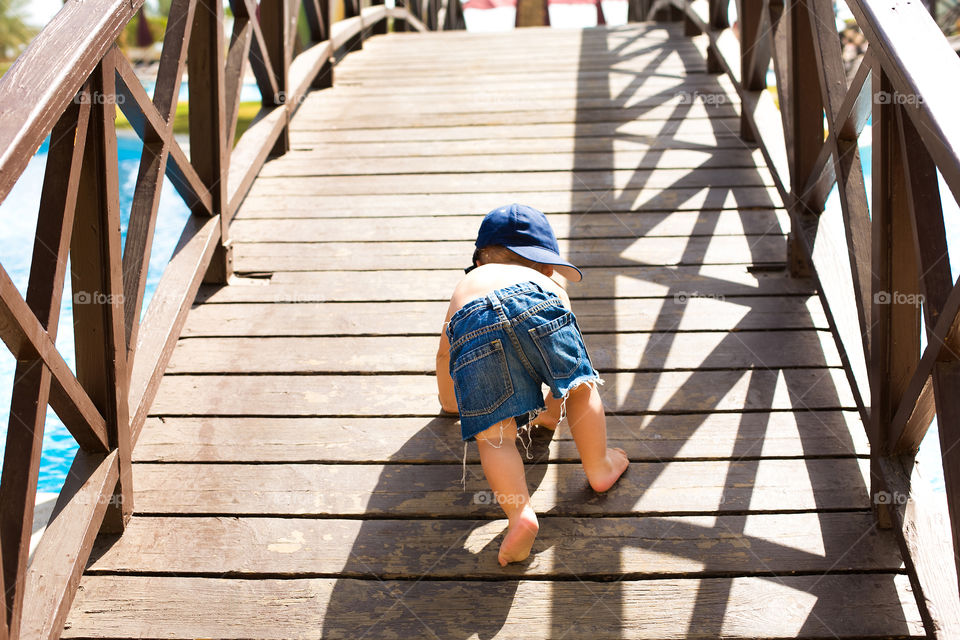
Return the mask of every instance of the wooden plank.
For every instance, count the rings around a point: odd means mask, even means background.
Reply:
[[[294,151],[268,162],[260,173],[262,177],[289,177],[311,175],[352,175],[457,173],[551,171],[675,168],[697,169],[704,168],[752,168],[757,165],[751,150],[741,148],[713,150],[666,150],[658,154],[651,154],[647,151],[622,152],[615,154],[608,152],[563,154],[557,153],[543,154],[507,155],[499,154],[450,156],[411,158],[379,158],[367,160],[349,159],[328,159],[325,153],[316,153],[312,151]]]
[[[368,113],[356,113],[348,107],[304,110],[298,118],[298,126],[305,128],[360,128],[367,126],[379,128],[390,127],[435,127],[519,125],[550,123],[575,123],[579,126],[589,123],[629,123],[641,118],[650,123],[665,124],[672,121],[723,118],[730,118],[736,114],[734,107],[725,97],[712,104],[702,101],[684,102],[686,90],[681,90],[672,102],[623,106],[588,107],[574,106],[566,109],[547,105],[537,109],[535,104],[519,109],[481,110],[475,107],[451,112],[444,111],[409,109]]]
[[[437,321],[443,318],[448,305],[447,301],[425,302],[393,302],[389,304],[390,314],[385,314],[381,305],[365,303],[312,302],[296,303],[292,301],[287,303],[205,304],[193,308],[182,331],[183,337],[326,336],[417,334],[436,335],[441,331]],[[575,307],[579,326],[585,334],[607,331],[653,331],[662,327],[685,331],[742,331],[762,329],[829,329],[817,298],[785,297],[728,298],[721,301],[710,298],[693,298],[681,303],[674,299],[629,299],[599,304],[580,304]],[[282,314],[283,322],[276,321],[278,314]]]
[[[359,373],[431,373],[435,371],[438,336],[324,337],[265,337],[195,338],[180,341],[167,367],[167,374],[202,373],[307,373],[314,374]],[[593,366],[602,372],[638,370],[777,368],[842,366],[831,333],[807,331],[741,331],[735,332],[587,334],[585,341]],[[285,314],[274,312],[273,322],[284,322]]]
[[[151,415],[292,416],[344,416],[433,415],[438,411],[434,376],[415,375],[340,376],[310,375],[232,376],[228,375],[180,375],[164,377],[151,410]],[[616,373],[606,376],[607,386],[605,393],[610,411],[626,413],[662,411],[672,413],[809,408],[853,408],[855,404],[842,370],[810,368],[779,371],[773,370]]]
[[[901,561],[893,534],[876,528],[866,512],[763,514],[717,517],[715,521],[695,516],[636,518],[544,518],[529,566],[506,571],[497,564],[495,552],[506,521],[466,520],[386,520],[372,521],[331,519],[171,517],[136,517],[126,535],[99,537],[86,576],[105,572],[170,574],[293,577],[326,575],[341,578],[502,578],[504,574],[588,579],[614,575],[631,579],[674,576],[690,578],[722,574],[789,573],[801,571],[899,571]],[[713,537],[709,557],[704,561],[703,543]]]
[[[531,101],[552,100],[575,100],[577,104],[610,104],[612,95],[621,96],[625,104],[642,101],[652,104],[661,104],[668,101],[694,105],[696,96],[703,96],[702,102],[721,102],[734,105],[739,102],[733,83],[724,76],[719,77],[702,73],[688,73],[674,65],[661,65],[656,70],[633,68],[622,74],[577,78],[573,81],[552,81],[543,77],[544,68],[534,69],[523,75],[503,74],[496,86],[504,90],[504,94],[490,94],[490,83],[463,83],[433,76],[436,70],[425,70],[399,84],[392,75],[376,77],[358,77],[341,62],[338,66],[338,75],[342,80],[337,86],[337,91],[311,95],[308,99],[310,105],[341,105],[349,100],[361,109],[378,105],[422,105],[428,108],[445,108],[440,104],[427,104],[433,99],[444,97],[441,102],[453,105],[475,101],[471,110],[497,109],[510,104],[522,109]],[[643,79],[642,86],[636,83],[638,77]],[[523,63],[515,58],[510,64]],[[685,96],[674,89],[689,92]]]
[[[281,640],[289,638],[418,637],[426,633],[441,638],[465,638],[482,630],[485,637],[541,639],[560,636],[643,640],[717,637],[756,638],[758,623],[768,637],[794,637],[801,629],[805,638],[834,638],[842,634],[859,637],[923,637],[923,630],[904,575],[848,575],[618,581],[608,585],[580,581],[547,583],[540,581],[402,581],[310,579],[246,581],[241,579],[217,578],[90,576],[83,581],[78,601],[64,631],[63,638],[168,637],[264,638]],[[451,611],[474,611],[479,603],[492,619],[481,621],[472,616],[451,615]]]
[[[550,51],[541,45],[536,53],[530,52],[530,63],[524,67],[522,55],[514,51],[509,61],[496,62],[497,53],[483,50],[464,48],[459,44],[442,53],[432,54],[424,49],[422,56],[452,55],[450,72],[435,65],[431,70],[424,68],[423,58],[410,58],[400,53],[395,59],[391,57],[395,52],[387,52],[380,56],[381,62],[368,62],[366,55],[355,61],[346,61],[341,66],[345,80],[342,87],[348,91],[370,91],[378,84],[400,89],[396,95],[416,94],[410,89],[415,86],[431,87],[436,91],[442,83],[450,87],[452,95],[498,82],[511,90],[531,91],[547,86],[562,90],[572,87],[584,87],[589,90],[605,83],[617,90],[616,95],[635,78],[643,79],[642,92],[652,95],[664,84],[686,82],[729,88],[732,84],[707,73],[705,62],[695,60],[696,46],[665,52],[661,49],[658,57],[644,65],[644,52],[639,52],[632,62],[627,55],[612,60],[605,52],[582,51],[583,68],[560,62],[564,57],[561,52]],[[474,59],[487,61],[483,68],[464,61],[464,57],[472,54]],[[542,58],[555,53],[559,53],[556,65],[551,66]],[[537,86],[525,87],[520,84],[524,78],[531,78]],[[397,68],[409,65],[410,72],[393,73]],[[463,76],[467,73],[478,76],[477,83]],[[610,73],[612,64],[618,67],[621,73]],[[631,93],[637,93],[640,83],[631,86]],[[455,67],[465,68],[472,65],[473,71],[460,71]],[[515,73],[510,67],[518,64]]]
[[[720,188],[703,188],[675,186],[669,189],[647,188],[597,192],[577,191],[504,191],[497,193],[435,194],[425,199],[419,194],[384,194],[352,195],[348,198],[318,194],[308,195],[287,192],[268,195],[249,194],[243,204],[241,217],[249,212],[258,217],[304,218],[315,217],[395,217],[425,215],[439,216],[444,215],[483,214],[508,202],[532,202],[544,213],[557,213],[597,211],[623,212],[768,208],[780,206],[780,200],[774,189],[767,187],[740,186]],[[242,145],[245,138],[241,138],[238,148]]]
[[[557,84],[575,85],[592,81],[601,83],[608,82],[611,75],[610,66],[579,69],[572,65],[566,67],[558,66],[512,72],[510,69],[498,68],[492,65],[470,73],[469,84],[474,87],[488,87],[515,84],[530,79]],[[448,71],[436,70],[426,78],[421,74],[416,74],[412,77],[401,74],[391,75],[389,71],[381,72],[377,71],[365,72],[354,70],[350,77],[355,81],[380,84],[388,87],[405,83],[435,85],[446,83],[465,85],[463,74],[454,69]],[[678,76],[688,72],[683,63],[666,64],[656,66],[650,65],[646,69],[625,65],[622,69],[625,74],[640,76],[669,75]],[[703,66],[698,69],[693,69],[693,74],[701,71]],[[482,56],[484,52],[477,52],[477,56]]]
[[[360,159],[365,158],[434,158],[440,156],[468,155],[507,156],[521,163],[526,155],[539,155],[547,159],[554,154],[574,154],[578,157],[588,157],[592,155],[614,157],[622,153],[637,153],[661,150],[666,156],[668,151],[687,150],[703,154],[716,154],[732,150],[742,150],[742,142],[734,135],[718,136],[712,145],[701,144],[694,140],[658,138],[642,139],[607,139],[602,137],[564,138],[517,138],[509,145],[498,139],[478,139],[463,141],[426,141],[408,140],[404,141],[386,140],[363,142],[316,143],[292,149],[288,157],[301,157],[301,154],[321,157],[325,159],[338,158]]]
[[[305,270],[313,271],[350,269],[355,270],[416,268],[428,261],[432,267],[452,269],[469,266],[475,243],[469,241],[400,242],[255,243],[237,242],[234,249],[236,269],[242,271]],[[786,260],[786,239],[779,235],[756,235],[752,236],[647,237],[593,238],[559,241],[561,255],[581,267],[624,267],[644,265],[743,264],[783,264]]]
[[[230,230],[236,242],[255,242],[410,241],[474,240],[482,219],[481,215],[465,216],[425,216],[329,220],[308,218],[282,219],[252,219],[246,216],[234,222]],[[627,235],[652,237],[669,236],[781,235],[789,228],[785,213],[778,217],[777,211],[760,209],[740,211],[665,212],[624,215],[601,212],[577,215],[549,214],[548,219],[558,239],[617,238]]]
[[[217,303],[257,302],[293,303],[347,301],[360,302],[387,301],[446,300],[463,275],[462,269],[437,270],[383,270],[362,272],[320,271],[277,272],[268,278],[235,278],[230,287],[206,286],[201,288],[197,298],[198,303],[210,302]],[[617,268],[583,267],[585,276],[581,283],[568,283],[566,287],[572,299],[601,298],[673,298],[678,303],[709,305],[711,298],[764,295],[812,295],[813,291],[810,280],[789,277],[782,272],[751,271],[747,265],[704,265],[703,266],[653,267],[626,266]],[[816,302],[807,302],[810,309],[818,309]],[[687,295],[686,301],[679,300],[681,295]]]
[[[261,177],[251,188],[251,194],[262,195],[282,194],[292,190],[305,195],[360,195],[382,193],[444,193],[464,193],[516,191],[590,191],[600,189],[621,189],[641,183],[647,188],[668,188],[677,183],[690,187],[720,188],[742,186],[773,186],[766,169],[717,169],[705,168],[694,171],[686,169],[624,170],[597,171],[583,170],[568,172],[531,171],[520,173],[453,173],[431,176],[395,176],[391,175],[349,176]]]
[[[580,60],[590,67],[607,68],[616,63],[630,64],[634,60],[637,67],[649,67],[652,59],[665,66],[679,66],[701,62],[696,55],[698,51],[689,40],[681,38],[659,39],[635,32],[617,45],[589,42],[574,30],[572,39],[538,33],[533,41],[525,38],[500,39],[507,34],[470,43],[468,32],[461,31],[455,40],[456,44],[432,41],[426,34],[413,47],[394,37],[370,40],[362,56],[345,62],[351,71],[412,70],[432,69],[438,71],[456,70],[461,65],[486,66],[488,70],[513,61],[519,69],[537,65],[547,65],[555,58],[558,68],[569,68],[569,64]],[[439,69],[434,56],[439,53],[446,53],[450,59]],[[476,59],[477,50],[489,53],[489,59]],[[551,47],[550,44],[569,46]]]
[[[504,48],[490,42],[491,51],[482,50],[483,56],[479,56],[477,49],[462,45],[447,47],[442,53],[448,57],[441,66],[437,66],[436,57],[441,51],[431,51],[429,46],[414,52],[401,48],[372,48],[368,54],[342,64],[344,77],[351,80],[368,77],[402,78],[411,81],[429,82],[438,78],[463,80],[463,74],[481,73],[490,74],[500,69],[505,80],[516,74],[533,73],[543,70],[554,72],[573,69],[577,71],[627,70],[651,73],[655,69],[662,72],[670,70],[680,75],[685,72],[693,77],[705,73],[705,64],[696,47],[688,42],[673,42],[666,46],[638,47],[630,55],[623,49],[617,52],[600,50],[583,50],[578,47],[569,50],[552,48],[538,44],[521,53],[515,48]]]
[[[455,418],[434,417],[418,418],[151,418],[147,422],[133,454],[136,462],[302,462],[327,463],[363,461],[385,463],[459,462],[464,452],[455,439],[459,433]],[[832,411],[688,414],[680,415],[610,416],[607,427],[609,445],[622,447],[633,460],[657,460],[717,458],[736,453],[744,458],[777,457],[867,455],[869,451],[864,427],[856,413]],[[562,426],[547,446],[540,441],[547,434],[540,432],[530,451],[534,461],[576,462],[580,459],[568,428]],[[468,447],[467,458],[470,463],[479,463],[476,447]]]
[[[466,465],[466,488],[461,488],[461,465],[455,461],[451,464],[410,465],[392,464],[319,465],[315,464],[166,464],[138,463],[135,467],[135,498],[140,514],[275,515],[319,516],[336,515],[362,516],[366,519],[408,517],[502,518],[502,511],[494,500],[487,500],[489,488],[479,465]],[[580,464],[534,465],[528,476],[535,511],[560,516],[671,515],[772,511],[867,510],[871,506],[865,480],[870,462],[853,458],[783,459],[652,462],[634,461],[614,489],[599,497],[590,489]],[[450,444],[457,447],[458,435],[450,434]]]
[[[659,103],[671,102],[678,106],[678,112],[698,102],[737,105],[740,101],[730,81],[715,76],[696,73],[688,75],[681,69],[668,67],[654,70],[633,69],[614,75],[597,74],[586,76],[552,79],[545,77],[545,71],[521,75],[505,75],[497,81],[462,83],[450,78],[435,78],[425,75],[399,84],[390,76],[361,78],[338,75],[337,91],[326,96],[313,94],[308,100],[311,104],[335,104],[338,100],[352,98],[359,105],[369,99],[374,103],[389,100],[410,104],[425,104],[431,100],[458,102],[477,101],[472,110],[491,108],[497,109],[499,105],[515,105],[519,111],[527,107],[524,99],[537,100],[556,98],[605,99],[609,102],[611,96],[620,96],[626,105],[661,93]],[[638,80],[642,80],[643,90],[638,90]]]
[[[619,122],[600,122],[580,124],[573,122],[510,124],[474,126],[420,127],[339,127],[332,122],[317,123],[309,127],[304,123],[297,122],[291,131],[291,143],[295,147],[316,142],[376,142],[388,138],[399,140],[464,140],[480,138],[504,138],[555,137],[565,138],[585,136],[622,137],[636,136],[642,139],[651,139],[658,136],[671,137],[691,137],[706,145],[713,144],[717,137],[736,135],[739,120],[732,118],[711,118],[704,119]]]
[[[24,581],[24,606],[20,637],[39,638],[55,637],[67,617],[95,538],[103,520],[119,478],[118,451],[107,454],[89,454],[81,450],[77,453],[46,528],[35,551]]]

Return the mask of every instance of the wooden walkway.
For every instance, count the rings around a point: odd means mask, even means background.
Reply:
[[[99,538],[64,631],[66,638],[783,638],[923,637],[921,622],[893,535],[875,527],[867,494],[868,448],[849,385],[811,283],[785,273],[785,217],[759,155],[740,142],[736,103],[724,81],[706,73],[703,55],[675,25],[636,25],[610,30],[571,31],[532,29],[494,36],[457,32],[375,37],[338,66],[335,88],[310,95],[293,120],[290,153],[265,165],[232,226],[238,275],[228,287],[202,289],[134,453],[135,514],[124,536]],[[472,239],[485,211],[517,200],[548,212],[564,249],[586,276],[569,290],[596,365],[604,374],[610,438],[633,459],[627,475],[605,496],[589,491],[565,426],[527,473],[542,529],[529,562],[502,570],[495,557],[505,525],[481,475],[475,446],[469,450],[466,491],[460,488],[462,446],[455,421],[438,416],[433,359],[446,300],[470,258]]]

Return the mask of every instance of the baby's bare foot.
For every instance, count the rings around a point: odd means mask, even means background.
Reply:
[[[608,448],[606,458],[603,464],[597,469],[588,473],[588,480],[592,488],[598,492],[604,492],[611,488],[620,477],[629,465],[629,460],[625,451],[620,448]]]
[[[535,513],[528,503],[515,519],[509,526],[508,532],[499,550],[498,561],[501,566],[505,566],[509,563],[522,561],[528,557],[534,541],[538,532],[538,522]]]

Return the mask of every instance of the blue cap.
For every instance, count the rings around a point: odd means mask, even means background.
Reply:
[[[503,246],[522,257],[539,263],[551,265],[568,280],[576,282],[582,280],[582,274],[578,268],[560,256],[558,242],[546,216],[540,211],[528,205],[514,204],[497,208],[486,215],[481,224],[476,241],[476,249],[496,245]]]

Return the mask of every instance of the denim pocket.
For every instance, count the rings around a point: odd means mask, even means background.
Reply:
[[[567,378],[576,372],[582,361],[581,337],[572,312],[566,311],[563,315],[551,321],[529,329],[530,336],[540,353],[551,375],[555,379]]]
[[[502,405],[513,393],[513,387],[510,377],[506,358],[501,341],[496,339],[460,355],[455,362],[452,373],[460,415],[464,417],[486,415]]]

